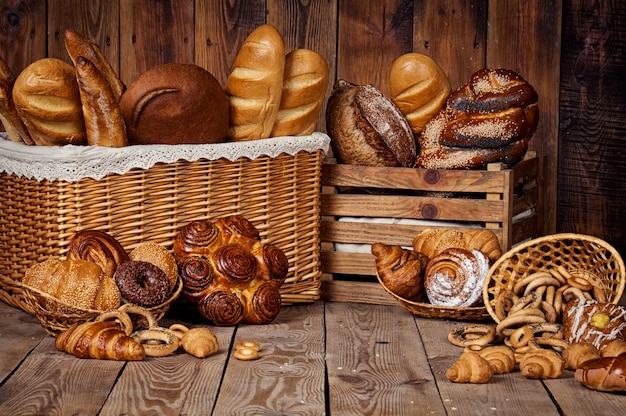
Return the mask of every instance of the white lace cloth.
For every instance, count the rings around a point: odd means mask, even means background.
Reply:
[[[301,151],[312,152],[321,150],[325,153],[329,151],[330,138],[322,133],[316,132],[309,136],[290,136],[243,142],[200,145],[138,145],[115,148],[67,145],[58,147],[38,146],[29,146],[9,141],[4,133],[0,133],[0,171],[32,179],[53,181],[57,179],[69,182],[75,182],[85,178],[100,179],[111,173],[123,174],[134,168],[148,169],[158,163],[172,163],[182,159],[191,162],[202,159],[213,160],[224,158],[233,161],[243,157],[253,159],[262,156],[275,157],[283,153],[293,155]]]

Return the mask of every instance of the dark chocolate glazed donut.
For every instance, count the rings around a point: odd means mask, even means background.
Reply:
[[[114,279],[119,289],[123,299],[128,302],[145,307],[151,307],[159,305],[166,301],[170,292],[170,284],[165,272],[153,264],[147,262],[141,261],[130,260],[119,265],[114,275]]]

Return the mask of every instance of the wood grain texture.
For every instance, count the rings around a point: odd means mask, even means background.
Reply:
[[[3,0],[0,4],[0,56],[7,64],[16,77],[25,67],[36,60],[47,56],[46,44],[47,38],[46,30],[47,22],[45,2],[38,0]]]
[[[396,306],[376,306],[357,304],[328,303],[327,308],[326,326],[328,333],[333,335],[327,338],[327,362],[329,386],[329,407],[331,415],[391,415],[444,414],[432,373],[427,362],[424,358],[420,337],[415,330],[415,323],[410,313]]]
[[[626,85],[624,78],[626,39],[626,3],[619,1],[608,1],[592,2],[570,0],[566,2],[564,21],[563,52],[561,60],[562,74],[561,118],[559,140],[559,194],[558,227],[567,231],[603,236],[621,250],[621,255],[626,257],[626,227],[623,218],[623,195],[626,188],[626,138],[626,125],[623,120],[626,109]]]
[[[120,53],[121,61],[125,63],[120,69],[120,77],[128,86],[140,75],[149,69],[165,63],[194,63],[195,28],[194,13],[194,0],[133,0],[121,2],[120,7]]]
[[[439,2],[424,0],[415,0],[414,5],[414,17],[413,50],[430,56],[440,65],[449,78],[452,88],[456,89],[468,82],[470,76],[476,71],[485,67],[487,27],[487,0],[470,1],[458,0]]]

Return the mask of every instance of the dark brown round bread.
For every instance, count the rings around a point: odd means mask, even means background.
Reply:
[[[356,85],[344,80],[338,80],[328,101],[326,115],[326,125],[333,149],[337,157],[342,163],[358,165],[377,166],[398,166],[411,167],[417,154],[417,144],[410,125],[405,117],[394,103],[373,86],[369,85]]]
[[[126,124],[129,144],[202,144],[222,142],[226,140],[228,125],[228,100],[223,88],[212,74],[197,65],[171,63],[155,67],[140,75],[123,94],[120,100],[120,108]]]

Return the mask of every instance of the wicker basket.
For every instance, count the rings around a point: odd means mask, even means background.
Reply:
[[[131,251],[142,241],[151,241],[171,249],[175,235],[182,226],[196,219],[215,220],[226,215],[241,214],[256,226],[262,239],[275,245],[284,251],[289,261],[289,273],[281,289],[283,304],[311,302],[318,300],[320,295],[319,229],[321,165],[329,138],[316,132],[317,137],[303,138],[295,152],[278,154],[264,153],[255,158],[242,157],[232,160],[227,157],[189,161],[182,159],[169,163],[158,163],[148,168],[134,168],[122,174],[112,173],[100,179],[84,178],[77,181],[32,179],[4,171],[0,173],[0,206],[0,300],[33,314],[36,303],[27,299],[20,281],[31,264],[53,258],[65,258],[72,235],[81,230],[92,229],[104,231],[115,237],[126,250]],[[278,138],[268,146],[277,147]]]
[[[601,239],[592,236],[570,233],[563,233],[544,236],[528,241],[513,248],[504,254],[493,264],[488,273],[483,290],[483,298],[487,311],[495,322],[500,321],[495,312],[496,299],[502,290],[511,290],[514,286],[516,281],[535,272],[544,271],[551,267],[561,266],[571,270],[577,269],[591,271],[602,280],[607,301],[617,304],[623,294],[626,278],[626,272],[623,260],[617,250]]]
[[[25,311],[35,316],[48,334],[55,336],[61,332],[76,324],[80,324],[94,319],[104,311],[99,310],[87,309],[74,307],[63,302],[53,297],[48,294],[26,285],[21,285],[23,304]],[[162,318],[179,296],[183,287],[180,276],[172,294],[167,301],[159,305],[146,309],[157,321]]]
[[[449,307],[439,306],[428,303],[416,302],[407,300],[399,296],[388,289],[378,274],[376,273],[377,278],[384,290],[399,302],[401,306],[413,314],[421,317],[447,319],[463,321],[479,321],[489,319],[489,314],[484,306],[468,307]]]

